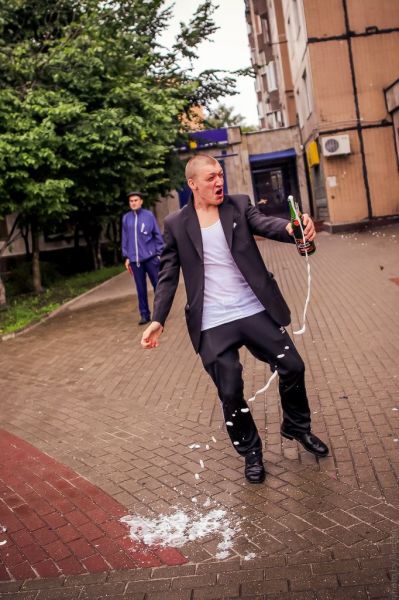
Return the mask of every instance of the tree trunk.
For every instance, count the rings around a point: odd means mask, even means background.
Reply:
[[[105,266],[104,265],[101,250],[101,243],[99,237],[96,241],[95,247],[96,249],[96,270],[101,269]]]
[[[26,259],[28,259],[31,255],[30,247],[29,242],[29,225],[26,225],[22,223],[19,226],[22,238],[23,238],[25,246]]]
[[[102,227],[101,223],[97,222],[93,226],[93,236],[96,255],[96,269],[102,269],[104,266],[103,259],[101,251],[101,245]]]
[[[41,293],[44,291],[42,286],[41,277],[40,261],[39,248],[39,232],[36,225],[32,223],[31,227],[32,243],[32,276],[33,288],[36,293]]]
[[[101,248],[100,239],[102,230],[101,226],[95,223],[89,223],[83,227],[84,236],[92,258],[94,271],[103,268],[103,260],[101,252]]]
[[[95,246],[92,239],[90,237],[87,239],[87,243],[89,247],[91,256],[92,257],[93,269],[96,270],[98,269],[97,262],[97,256],[95,248]]]
[[[0,310],[5,307],[7,303],[6,298],[6,292],[4,284],[0,274]]]
[[[108,222],[105,234],[107,238],[111,243],[112,252],[113,258],[113,265],[117,265],[119,263],[118,248],[119,250],[118,238],[118,234],[117,219],[111,218]]]
[[[75,251],[78,251],[79,249],[79,237],[80,233],[79,230],[79,224],[76,224],[74,228],[74,247]]]
[[[118,248],[118,232],[117,223],[115,219],[112,219],[111,226],[112,226],[113,238],[113,264],[116,265],[119,263]]]

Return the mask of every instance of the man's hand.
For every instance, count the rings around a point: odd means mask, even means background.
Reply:
[[[302,216],[304,228],[305,239],[309,241],[313,241],[314,240],[316,236],[316,232],[313,221],[312,220],[309,215],[305,213]],[[293,230],[291,224],[292,223],[288,223],[286,229],[289,234],[289,235],[293,235]]]
[[[145,349],[150,349],[155,348],[159,346],[159,338],[163,331],[163,326],[158,322],[154,321],[147,327],[142,336],[141,342],[141,346]]]
[[[127,271],[130,271],[130,261],[128,257],[125,261],[125,267]]]

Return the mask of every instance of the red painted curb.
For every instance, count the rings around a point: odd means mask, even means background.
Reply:
[[[0,525],[6,526],[6,532],[0,534],[0,552],[0,580],[43,578],[64,575],[104,572],[110,570],[183,564],[188,560],[176,549],[147,546],[129,539],[127,526],[119,522],[119,518],[127,514],[127,509],[107,494],[84,478],[23,440],[4,430],[0,430]]]

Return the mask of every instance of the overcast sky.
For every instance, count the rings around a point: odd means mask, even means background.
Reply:
[[[250,54],[245,16],[245,9],[244,0],[214,0],[218,7],[214,14],[214,20],[219,28],[212,38],[212,42],[205,41],[199,48],[199,58],[196,64],[196,71],[212,68],[233,70],[250,66]],[[238,81],[237,89],[241,92],[235,96],[226,97],[220,100],[229,106],[233,106],[235,111],[243,115],[248,125],[258,125],[258,120],[254,87],[254,80],[250,77],[241,77]],[[201,0],[174,0],[174,18],[168,31],[163,38],[164,43],[172,40],[178,29],[179,21],[188,22]],[[167,1],[167,6],[173,3]]]

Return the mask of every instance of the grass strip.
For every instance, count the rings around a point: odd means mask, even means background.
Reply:
[[[36,295],[32,294],[26,294],[12,298],[4,309],[0,311],[0,335],[16,332],[39,320],[44,316],[50,313],[67,301],[80,295],[123,271],[123,267],[119,266],[113,266],[111,267],[106,267],[97,271],[82,273],[63,279],[59,279],[41,294]]]

